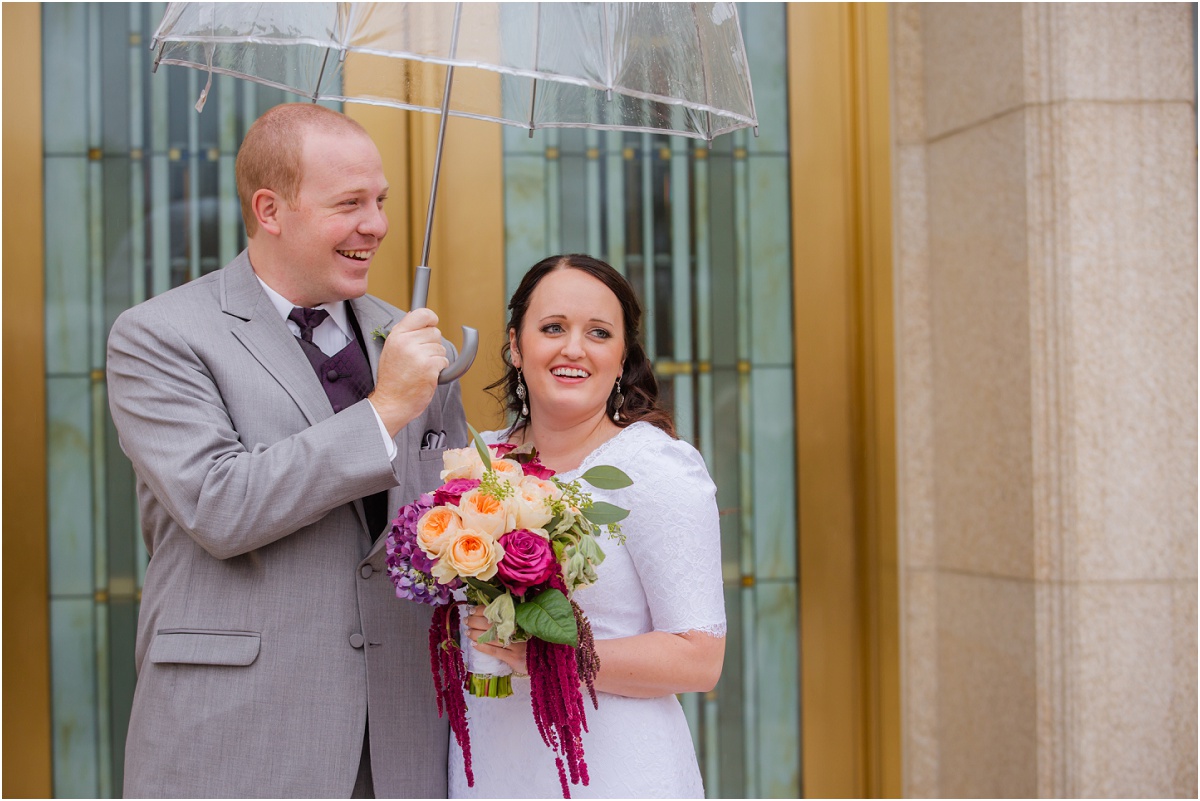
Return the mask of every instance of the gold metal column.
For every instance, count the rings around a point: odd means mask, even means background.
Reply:
[[[52,790],[48,587],[44,319],[44,251],[41,48],[41,7],[33,3],[4,3],[3,10],[3,243],[3,604],[3,793],[4,797],[48,797]]]
[[[896,796],[900,793],[898,620],[893,392],[890,145],[887,7],[883,4],[788,4],[788,38],[796,372],[802,702],[802,792],[807,797]]]

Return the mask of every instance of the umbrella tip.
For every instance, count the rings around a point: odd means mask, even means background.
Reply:
[[[755,138],[759,138],[759,129],[757,125],[756,124],[753,128],[753,134]]]

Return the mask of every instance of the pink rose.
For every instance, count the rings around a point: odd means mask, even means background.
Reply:
[[[544,465],[535,458],[522,464],[524,475],[529,476],[544,480],[548,479],[555,474],[554,471]]]
[[[530,587],[543,583],[550,578],[558,567],[550,543],[544,538],[526,529],[517,529],[502,536],[499,540],[505,556],[497,566],[496,578],[515,594],[523,597]]]
[[[460,501],[461,495],[468,491],[476,488],[480,485],[480,481],[476,479],[458,478],[450,481],[434,491],[433,503],[439,506],[449,504],[457,506]]]
[[[503,458],[516,447],[515,444],[505,442],[499,443],[489,446],[497,458]]]

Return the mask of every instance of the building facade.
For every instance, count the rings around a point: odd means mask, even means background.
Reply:
[[[646,344],[682,434],[703,452],[719,488],[729,634],[725,674],[714,693],[683,698],[710,796],[1196,796],[1196,8],[1178,4],[753,4],[740,5],[761,127],[702,145],[663,137],[587,132],[521,133],[474,121],[451,122],[434,229],[431,301],[449,332],[467,323],[483,332],[480,361],[462,382],[470,420],[488,427],[500,420],[483,388],[498,373],[506,297],[527,267],[548,253],[588,251],[610,261],[634,281],[647,308]],[[145,561],[131,495],[132,477],[107,416],[103,364],[106,328],[124,307],[223,265],[244,243],[231,177],[239,136],[260,111],[289,97],[218,77],[204,115],[191,111],[201,77],[173,67],[150,76],[147,43],[162,4],[4,4],[4,795],[75,797],[119,796],[140,577]],[[420,250],[437,119],[395,110],[347,105],[380,144],[391,186],[391,233],[372,273],[372,292],[403,306]]]

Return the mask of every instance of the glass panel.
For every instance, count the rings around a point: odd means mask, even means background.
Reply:
[[[168,66],[151,75],[150,37],[166,4],[81,3],[43,5],[43,119],[46,279],[45,321],[49,511],[51,660],[54,792],[59,797],[110,797],[121,795],[126,735],[135,682],[133,655],[141,584],[147,558],[140,532],[132,467],[120,448],[108,411],[103,369],[108,328],[121,312],[144,299],[226,264],[245,244],[233,175],[237,145],[254,119],[273,104],[301,99],[229,78],[218,78],[203,115],[192,108],[204,83],[194,71]]]
[[[55,798],[94,798],[100,795],[97,739],[97,715],[95,641],[95,606],[90,596],[83,598],[55,598],[50,601],[52,710],[53,730],[53,785]]]

